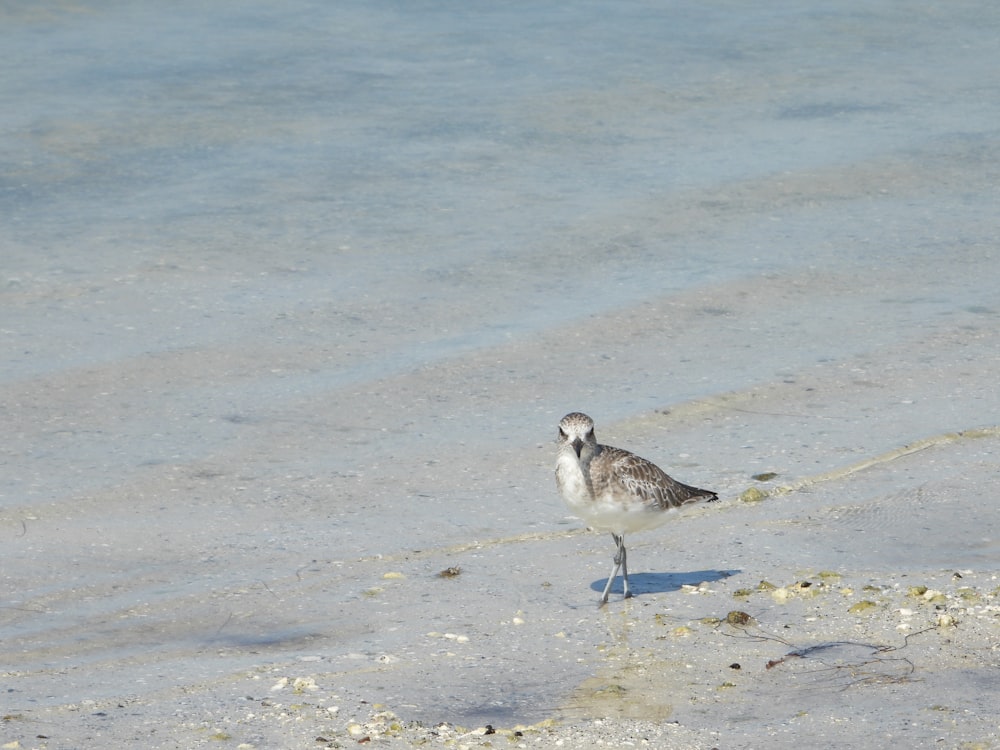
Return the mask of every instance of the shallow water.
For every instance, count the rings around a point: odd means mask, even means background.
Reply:
[[[0,89],[0,181],[0,392],[5,430],[0,506],[3,670],[8,712],[57,722],[67,747],[96,729],[68,705],[143,705],[101,730],[146,737],[142,724],[170,715],[176,742],[190,742],[192,727],[268,694],[273,676],[315,673],[324,693],[392,704],[402,717],[513,724],[551,717],[582,682],[605,667],[610,630],[592,606],[611,562],[608,538],[576,534],[551,480],[555,425],[565,412],[584,409],[597,420],[599,439],[638,451],[684,481],[718,490],[729,504],[764,470],[786,483],[836,470],[926,437],[998,423],[998,270],[997,9],[977,2],[920,9],[857,2],[820,10],[789,3],[658,6],[641,2],[542,8],[529,4],[459,10],[443,4],[355,3],[79,4],[11,5],[0,12],[0,42],[8,53]],[[684,584],[708,581],[724,592],[809,567],[870,575],[996,567],[997,528],[988,500],[996,465],[995,440],[964,440],[751,506],[691,516],[635,540],[637,601],[672,613]],[[719,720],[693,712],[686,725],[714,732]],[[453,564],[463,570],[454,580],[435,575]]]

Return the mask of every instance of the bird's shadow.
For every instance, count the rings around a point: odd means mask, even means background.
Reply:
[[[688,585],[696,586],[702,583],[719,581],[742,572],[741,570],[700,570],[698,571],[667,573],[630,573],[629,578],[630,589],[633,595],[679,591],[683,586]],[[623,594],[623,585],[622,576],[615,576],[610,593]],[[607,579],[603,578],[592,582],[591,587],[594,591],[603,592]]]

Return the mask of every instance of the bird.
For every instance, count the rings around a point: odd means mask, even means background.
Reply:
[[[690,486],[673,479],[653,463],[626,450],[599,444],[596,439],[593,419],[584,413],[572,412],[563,417],[559,424],[558,439],[558,454],[555,472],[557,487],[568,507],[591,528],[610,532],[617,546],[613,569],[597,605],[602,608],[607,602],[613,581],[620,569],[623,577],[624,599],[630,598],[625,540],[625,534],[657,527],[667,521],[669,512],[691,504],[719,500],[715,492]]]

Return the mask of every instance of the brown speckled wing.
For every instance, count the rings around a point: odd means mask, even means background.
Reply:
[[[651,462],[627,451],[607,446],[601,446],[599,461],[595,461],[608,469],[606,480],[615,482],[629,494],[664,510],[680,507],[688,503],[717,500],[717,495],[713,492],[693,487],[676,481]]]

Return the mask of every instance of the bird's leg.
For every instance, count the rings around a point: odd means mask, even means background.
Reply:
[[[610,589],[614,580],[624,561],[623,537],[612,533],[612,535],[618,547],[614,560],[615,565],[609,577],[600,600],[598,604],[599,608],[607,603]]]
[[[627,564],[627,556],[624,541],[624,533],[618,538],[619,544],[621,569],[623,577],[623,585],[624,599],[632,598],[632,594],[629,587]]]

